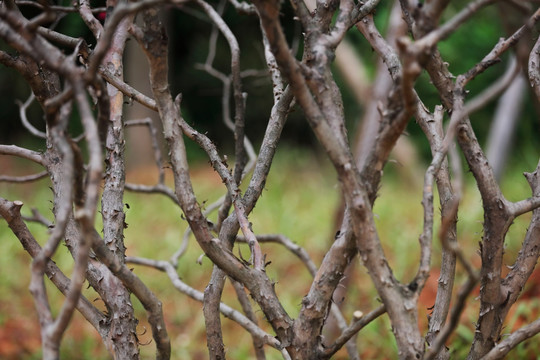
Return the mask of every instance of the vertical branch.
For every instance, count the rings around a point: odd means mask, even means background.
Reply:
[[[112,273],[121,280],[124,285],[136,296],[148,313],[148,321],[151,326],[153,338],[156,344],[156,360],[166,360],[170,359],[171,353],[171,346],[163,316],[162,304],[159,300],[131,270],[124,264],[120,263],[116,255],[110,251],[98,234],[94,231],[91,235],[91,240],[93,248],[98,259],[109,268]]]
[[[79,13],[81,16],[81,18],[92,32],[95,38],[98,40],[101,38],[103,31],[103,27],[101,24],[94,16],[91,9],[89,0],[78,0],[79,6]]]
[[[213,262],[225,271],[228,275],[244,284],[249,290],[252,296],[262,309],[281,342],[289,345],[293,336],[292,329],[292,321],[278,300],[272,284],[264,272],[254,269],[250,269],[237,259],[231,252],[224,249],[221,242],[214,239],[206,221],[196,200],[190,180],[185,148],[182,136],[182,129],[186,135],[206,142],[210,140],[190,129],[180,116],[178,104],[173,103],[168,86],[167,77],[167,64],[166,35],[161,25],[151,19],[157,15],[154,10],[148,10],[145,14],[146,32],[152,34],[153,43],[142,42],[143,47],[150,63],[150,80],[164,128],[165,137],[169,145],[174,174],[175,190],[182,209],[191,228],[198,242],[203,250]],[[211,159],[216,170],[224,171],[219,175],[226,175],[227,170],[218,158],[213,155]],[[227,181],[228,186],[233,189],[234,183]],[[287,350],[294,353],[294,349],[288,347]],[[136,36],[140,41],[143,36]]]
[[[67,108],[64,106],[55,118],[48,117],[49,137],[48,141],[54,148],[58,149],[59,155],[62,159],[62,170],[66,175],[59,180],[60,192],[55,194],[55,212],[56,223],[50,237],[42,251],[35,257],[32,266],[32,278],[30,286],[30,291],[35,298],[35,302],[39,317],[42,331],[43,351],[45,357],[58,357],[61,335],[65,329],[66,323],[62,319],[62,326],[56,327],[50,310],[46,293],[44,279],[45,267],[48,260],[55,252],[60,242],[64,235],[68,219],[72,210],[72,206],[74,174],[74,156],[70,145],[65,136],[67,129],[67,114],[63,110]],[[63,319],[68,315],[69,311],[64,311]],[[54,332],[54,336],[50,331]]]
[[[125,171],[125,146],[123,114],[124,95],[111,85],[107,83],[106,88],[98,89],[98,93],[107,93],[102,97],[108,100],[100,106],[100,113],[106,114],[104,119],[105,145],[105,160],[106,165],[101,203],[101,213],[103,221],[103,241],[116,256],[121,264],[124,264],[125,251],[124,238],[124,229],[126,225],[124,209]],[[136,331],[137,322],[131,302],[130,293],[118,278],[107,272],[104,276],[108,289],[103,299],[108,309],[111,322],[111,332],[115,334],[117,339],[114,343],[115,348],[114,352],[119,357],[129,359],[138,358],[139,352]],[[123,55],[129,28],[133,21],[133,15],[128,15],[120,23],[105,55],[102,66],[114,74],[118,79],[123,80]],[[112,8],[117,5],[116,1],[108,0],[107,8]]]
[[[257,326],[257,318],[242,284],[232,280],[232,283],[243,311],[246,315],[246,317],[252,321]],[[266,359],[264,348],[264,342],[259,338],[252,336],[253,345],[255,353],[256,360],[262,360]]]
[[[55,322],[55,326],[49,333],[50,338],[59,344],[60,340],[68,325],[81,293],[83,283],[87,277],[85,276],[88,259],[90,244],[80,243],[79,250],[74,258],[75,262],[70,287],[66,295],[66,299]],[[75,185],[80,178],[79,177],[82,173],[82,163],[80,155],[76,153],[77,149],[73,143],[69,144],[70,140],[66,139],[64,146],[68,146],[71,153],[70,158],[72,175],[66,176],[70,182],[68,187],[62,190],[68,193],[70,198],[68,203],[64,205],[60,203],[60,206],[66,206],[66,211],[62,236],[64,236],[70,215],[71,215],[72,199],[78,192]],[[67,119],[70,114],[71,106],[63,106],[60,111],[60,116]],[[62,212],[60,209],[57,213],[57,218]],[[64,178],[59,182],[64,183]],[[61,187],[68,184],[62,184]]]
[[[233,129],[235,138],[235,161],[234,180],[238,186],[242,179],[242,174],[247,161],[244,144],[248,140],[244,136],[245,109],[244,98],[241,89],[240,64],[240,48],[236,38],[221,16],[222,8],[225,2],[220,3],[220,13],[203,0],[197,0],[196,3],[203,9],[227,40],[231,53],[231,71],[233,90],[233,96],[235,104],[235,120],[234,125],[230,124],[229,98],[231,79],[210,67],[215,55],[215,42],[217,38],[217,31],[213,31],[211,36],[210,51],[205,66],[207,70],[222,81],[223,85],[222,104],[225,123]],[[207,334],[207,344],[211,358],[220,359],[225,357],[224,345],[221,330],[221,322],[219,312],[220,299],[224,287],[225,277],[223,270],[214,265],[211,279],[204,292],[204,305],[203,309]],[[226,196],[219,210],[217,224],[219,230],[230,209],[233,197],[238,196],[229,191]],[[226,247],[232,250],[232,242],[227,242]]]
[[[453,250],[447,246],[443,246],[443,252],[441,262],[441,269],[436,298],[429,321],[429,328],[426,339],[429,346],[446,321],[452,297],[453,286],[455,277],[456,260],[456,256]],[[449,166],[445,155],[439,169],[435,174],[435,178],[439,193],[442,223],[447,224],[445,230],[441,232],[440,236],[443,243],[455,244],[456,240],[457,211],[456,200],[451,184]],[[426,136],[430,144],[433,158],[443,150],[443,117],[442,106],[435,109],[435,116],[426,116],[421,113],[417,114],[418,122]],[[449,356],[448,352],[443,350],[444,356]],[[455,207],[456,211],[452,211]]]
[[[336,116],[328,119],[311,93],[303,73],[299,65],[289,52],[278,18],[279,4],[275,2],[256,2],[256,4],[275,57],[282,73],[287,78],[294,93],[317,137],[327,152],[337,171],[351,214],[352,229],[363,260],[380,295],[388,310],[402,357],[410,357],[420,356],[423,352],[423,342],[418,331],[415,299],[417,295],[414,291],[398,283],[386,261],[384,253],[376,232],[371,211],[370,191],[366,189],[365,183],[375,187],[379,181],[361,181],[350,152],[342,136],[331,126],[336,124]],[[304,299],[299,317],[295,322],[297,344],[310,342],[305,351],[308,355],[316,347],[314,339],[319,330],[332,292],[321,292],[316,288],[327,282],[319,282],[317,276],[310,291]],[[409,119],[412,109],[411,103],[396,101],[396,112],[390,112],[387,125],[380,134],[381,139],[372,156],[370,169],[374,169],[379,175],[390,151]],[[334,272],[328,282],[336,285],[342,274]],[[407,88],[401,89],[405,95],[412,93],[410,88],[412,81],[405,81]],[[412,79],[419,72],[412,66],[406,76]],[[323,64],[326,56],[322,55],[320,62],[314,61],[314,67]],[[398,100],[402,95],[401,91],[395,91],[393,100]],[[329,276],[319,270],[320,276]]]
[[[538,101],[540,101],[540,38],[538,38],[533,48],[530,53],[528,64],[528,74],[529,80],[536,96]]]
[[[506,277],[502,280],[501,287],[501,293],[505,300],[500,309],[500,317],[505,318],[510,308],[518,299],[527,281],[531,275],[535,267],[540,256],[540,209],[535,208],[532,213],[532,217],[521,248],[515,261]],[[540,197],[540,161],[534,172],[524,174],[532,190],[533,199]]]
[[[59,187],[55,193],[55,210],[57,222],[50,239],[41,253],[34,260],[31,290],[36,297],[42,330],[44,357],[57,358],[59,346],[63,334],[70,320],[79,298],[85,274],[88,259],[89,243],[82,241],[79,247],[79,251],[76,255],[73,277],[64,303],[56,320],[53,322],[47,300],[43,279],[47,258],[53,254],[65,232],[71,212],[73,193],[73,185],[75,181],[74,158],[70,143],[67,139],[67,121],[71,108],[69,103],[65,104],[47,106],[45,102],[56,95],[59,88],[56,75],[53,71],[66,75],[71,86],[66,86],[67,90],[63,93],[68,97],[71,89],[80,93],[75,95],[80,101],[80,96],[84,96],[84,89],[80,84],[79,73],[73,62],[74,57],[67,58],[57,49],[35,34],[35,24],[31,24],[14,11],[9,12],[1,11],[2,15],[21,37],[21,42],[12,44],[26,55],[46,64],[51,72],[40,72],[46,78],[42,79],[49,87],[45,86],[38,81],[31,83],[36,85],[33,90],[44,109],[47,117],[47,124],[50,129],[50,145],[51,152],[56,152],[62,162],[64,176],[56,181]],[[90,206],[79,213],[82,218],[92,219],[97,199],[96,182],[101,172],[98,142],[91,145],[95,151],[91,151],[90,181],[87,193],[91,195],[84,206]],[[93,122],[89,108],[83,109],[79,107],[82,117]],[[63,95],[58,100],[64,100]],[[48,166],[52,166],[51,161]]]
[[[203,306],[203,310],[207,340],[206,341],[210,359],[225,359],[225,352],[221,324],[221,319],[219,311],[216,314],[216,308],[219,309],[221,298],[225,283],[226,276],[224,271],[216,265],[214,265],[211,278],[204,291]]]
[[[234,174],[235,181],[239,184],[241,179],[244,168],[247,162],[247,158],[244,145],[245,128],[245,100],[242,91],[242,86],[240,72],[240,48],[237,39],[218,12],[211,6],[203,0],[195,0],[195,3],[201,7],[211,19],[213,23],[217,26],[228,42],[231,53],[231,68],[233,91],[233,96],[235,104],[235,146],[236,162]]]

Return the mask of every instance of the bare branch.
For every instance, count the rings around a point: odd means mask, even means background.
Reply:
[[[42,328],[42,336],[44,344],[44,352],[58,352],[61,339],[68,325],[79,298],[82,285],[85,279],[86,264],[89,246],[86,246],[86,254],[82,245],[73,271],[71,287],[66,295],[66,299],[56,320],[52,321],[52,314],[43,311],[48,308],[48,303],[43,276],[48,259],[52,257],[64,235],[69,218],[72,212],[72,203],[75,192],[74,188],[75,168],[75,155],[69,140],[64,135],[67,125],[67,121],[71,108],[70,103],[61,108],[55,123],[49,124],[50,141],[54,144],[63,160],[62,167],[64,175],[58,184],[64,190],[57,195],[56,223],[47,242],[42,250],[34,259],[32,266],[32,278],[30,286],[30,290],[35,300]]]
[[[489,87],[481,93],[469,101],[465,105],[465,112],[469,115],[478,110],[482,108],[488,103],[505,90],[509,86],[519,73],[521,69],[518,63],[515,58],[512,58],[511,63],[508,67],[504,74],[498,79]]]
[[[181,135],[182,130],[188,137],[195,137],[208,150],[213,166],[223,178],[227,179],[226,184],[230,193],[239,196],[235,190],[236,185],[227,169],[221,162],[213,145],[209,144],[207,137],[201,136],[187,125],[180,116],[179,102],[173,102],[167,83],[167,56],[155,57],[153,51],[166,55],[166,39],[164,35],[164,30],[153,22],[150,14],[145,13],[147,26],[146,31],[152,33],[154,42],[145,44],[144,48],[150,63],[151,73],[151,82],[163,123],[165,136],[169,145],[175,181],[175,190],[183,211],[198,242],[210,259],[230,276],[236,280],[242,282],[250,291],[252,296],[259,304],[269,320],[281,341],[289,342],[292,337],[292,321],[279,302],[269,278],[261,271],[248,268],[229,251],[223,248],[222,244],[214,239],[194,195],[188,171],[188,166],[183,139]],[[239,197],[235,201],[242,201]]]
[[[333,355],[350,339],[356,334],[364,327],[382,315],[386,312],[385,305],[380,305],[379,307],[365,315],[353,319],[352,323],[347,327],[333,344],[325,349],[320,356],[321,359],[325,359],[329,358]]]
[[[353,1],[342,1],[340,7],[336,22],[332,30],[324,42],[330,49],[335,49],[344,38],[347,31],[355,24],[362,20],[366,16],[374,11],[380,0],[371,0],[361,3],[359,2],[355,8]]]
[[[5,219],[15,235],[19,240],[24,248],[33,258],[39,255],[42,250],[40,246],[22,220],[20,210],[23,205],[20,201],[10,202],[0,197],[0,213],[3,219]],[[85,297],[81,297],[77,305],[77,309],[94,328],[104,337],[104,333],[101,329],[101,324],[105,322],[105,316],[98,310]],[[61,292],[65,295],[71,286],[70,281],[56,265],[53,261],[48,260],[45,269],[45,274]]]
[[[0,145],[0,154],[5,155],[10,155],[19,157],[27,159],[41,165],[45,165],[43,157],[41,153],[23,148],[13,145]]]
[[[430,348],[426,352],[424,358],[426,360],[431,360],[438,354],[441,348],[458,324],[461,315],[465,307],[467,298],[474,288],[478,280],[478,276],[473,277],[469,277],[458,293],[453,307],[451,311],[449,320],[441,330],[439,334],[432,343]]]
[[[514,46],[522,69],[528,56],[529,81],[540,99],[540,46],[533,33],[540,18],[539,0],[510,0],[499,7],[511,35],[499,40],[481,61],[456,78],[448,71],[466,56],[446,64],[437,46],[451,36],[461,39],[465,23],[497,0],[476,0],[452,7],[447,22],[440,23],[450,0],[396,0],[388,19],[379,18],[388,11],[373,12],[381,0],[292,0],[288,6],[277,0],[221,0],[214,4],[203,0],[107,0],[105,8],[94,8],[89,0],[78,0],[69,6],[51,5],[45,0],[0,0],[0,41],[8,47],[0,53],[0,63],[20,73],[33,94],[17,108],[26,131],[47,141],[43,153],[12,145],[0,145],[0,154],[28,159],[44,167],[46,172],[22,176],[0,174],[0,182],[25,183],[49,176],[52,193],[52,221],[34,209],[29,217],[20,216],[21,203],[0,199],[0,213],[33,260],[31,288],[41,326],[43,358],[58,358],[64,334],[76,308],[95,327],[113,358],[132,359],[140,357],[131,293],[144,305],[156,347],[156,359],[169,359],[172,352],[161,302],[125,262],[154,268],[167,274],[171,285],[202,304],[210,358],[226,358],[224,314],[250,334],[257,359],[266,359],[265,344],[278,350],[285,359],[329,359],[345,347],[351,359],[359,359],[356,336],[365,325],[387,312],[400,358],[448,360],[451,353],[446,343],[456,329],[472,291],[480,281],[479,311],[469,358],[501,358],[515,345],[540,331],[537,321],[503,338],[503,324],[512,306],[518,301],[540,258],[540,168],[525,174],[533,195],[513,203],[505,198],[468,117],[499,94],[519,72],[519,66],[510,62],[505,74],[489,86],[474,99],[466,103],[468,83],[494,64]],[[267,182],[284,126],[296,102],[334,168],[344,209],[334,220],[335,236],[330,236],[319,268],[308,251],[283,235],[256,235],[250,220]],[[386,252],[396,250],[381,241],[374,206],[390,154],[413,117],[429,142],[432,158],[425,172],[422,193],[423,219],[416,273],[409,284],[398,281]],[[202,21],[210,32],[197,35],[208,39],[208,52],[203,64],[194,66],[218,80],[222,121],[235,138],[235,165],[230,168],[215,141],[190,123],[197,112],[189,105],[189,125],[182,115],[181,94],[174,98],[170,87],[185,89],[183,81],[172,83],[169,62],[170,41],[161,16],[179,10]],[[165,195],[179,207],[188,226],[166,261],[125,256],[125,191]],[[336,50],[354,24],[371,46],[378,63],[376,85],[356,101],[370,123],[361,154],[349,144],[352,114],[341,92],[342,80],[334,75]],[[294,254],[313,277],[306,285],[296,320],[290,317],[274,285],[281,279],[268,276],[261,247],[270,242],[284,246],[277,250]],[[480,247],[481,266],[478,270],[470,260],[469,245],[458,243],[457,222],[464,185],[460,157],[464,157],[480,192],[484,214]],[[124,128],[128,126],[147,126],[151,141],[148,147],[159,177],[154,185],[126,184]],[[347,270],[357,256],[382,304],[366,315],[356,310],[349,324],[333,299],[345,299],[352,277]],[[209,206],[198,201],[193,188],[185,137],[201,148],[221,180],[224,195]],[[253,119],[266,128],[258,157],[248,138],[246,76],[259,76],[258,85],[271,81],[273,100],[270,116],[258,112]],[[177,271],[192,235],[214,268],[204,294],[183,282]],[[123,80],[123,68],[131,58],[122,56],[127,37],[135,38],[149,63],[150,93]],[[163,128],[175,189],[165,181],[165,166],[157,129],[150,119],[124,120],[125,98],[158,113]],[[515,218],[528,212],[533,214],[515,263],[503,273],[505,237]],[[418,321],[425,298],[420,294],[433,270],[430,257],[441,256],[437,292],[425,335]],[[63,240],[72,258],[72,280],[64,276],[52,261]],[[94,39],[88,43],[75,36],[85,29],[55,27],[67,14],[92,32]],[[81,295],[84,280],[97,292],[107,311],[102,313]],[[226,278],[230,278],[244,314],[224,304]],[[443,253],[431,255],[436,216],[434,186],[440,201],[440,226],[437,234]],[[49,232],[42,249],[23,221],[39,222]],[[425,69],[439,96],[415,90],[417,78]],[[66,297],[59,308],[47,294],[45,274]],[[46,130],[28,118],[34,98],[44,114]],[[251,259],[247,261],[233,252],[236,241],[250,245]],[[248,296],[252,298],[272,328],[272,335],[264,329]],[[249,63],[266,60],[266,69],[241,69],[246,55]],[[466,274],[460,292],[454,292],[457,270]],[[253,34],[243,34],[240,14],[250,15],[245,24]],[[82,133],[75,141],[68,134],[82,125]],[[389,23],[385,39],[375,25]],[[370,78],[354,67],[341,75],[350,78],[352,72]],[[96,229],[96,215],[102,215],[103,229]],[[506,19],[506,9],[517,14]],[[245,39],[252,48],[244,53]]]
[[[465,8],[443,25],[424,36],[416,41],[415,45],[419,48],[427,49],[432,47],[442,40],[446,39],[451,34],[460,27],[460,25],[466,21],[484,7],[493,3],[498,0],[477,0],[468,4]]]
[[[181,246],[171,257],[169,261],[176,268],[178,267],[178,263],[180,258],[184,254],[187,249],[190,234],[193,232],[189,226],[184,233],[182,240]],[[206,207],[206,209],[204,212],[204,216],[208,216],[212,212],[220,207],[223,203],[225,199],[225,195],[213,203]]]
[[[534,197],[527,199],[514,203],[509,204],[509,211],[513,217],[517,217],[521,215],[534,210],[539,207],[540,207],[540,197]]]
[[[95,18],[94,13],[90,6],[90,0],[79,0],[78,3],[79,3],[78,10],[80,15],[82,19],[88,27],[92,32],[94,36],[97,40],[101,39],[103,31],[103,27],[99,21]]]
[[[126,226],[124,208],[125,168],[125,146],[123,113],[124,101],[124,95],[112,85],[103,86],[98,92],[107,94],[99,105],[100,114],[103,118],[102,121],[101,138],[105,148],[106,167],[103,182],[103,190],[101,198],[101,213],[103,224],[103,240],[105,244],[117,258],[120,264],[124,263],[126,248],[124,244],[124,230]],[[110,316],[114,319],[111,323],[119,345],[115,350],[116,356],[126,358],[138,353],[137,338],[136,334],[137,324],[131,302],[130,292],[126,286],[115,279],[115,292],[109,294],[103,299],[107,306]],[[123,76],[123,61],[125,44],[128,37],[128,30],[133,22],[133,16],[126,16],[120,24],[107,52],[103,60],[103,67],[115,74],[120,80]],[[167,348],[159,349],[158,345],[158,352],[166,353]],[[124,319],[120,321],[115,319]],[[159,339],[155,341],[163,341]]]
[[[285,236],[280,234],[264,234],[260,235],[257,235],[257,241],[260,243],[277,243],[282,245],[290,251],[300,259],[304,264],[312,276],[316,276],[317,268],[315,264],[309,255],[309,253],[302,247],[296,244],[291,240]],[[237,236],[237,241],[247,243],[246,237]]]
[[[168,0],[144,0],[133,3],[119,2],[107,20],[105,28],[102,35],[95,34],[96,38],[99,40],[94,50],[88,67],[86,78],[93,79],[98,70],[107,51],[112,42],[112,38],[116,35],[117,28],[121,25],[119,24],[130,15],[144,10],[159,4],[164,3],[173,2],[178,5],[187,2],[183,0],[172,1]]]
[[[236,143],[235,148],[236,161],[234,177],[237,184],[239,184],[247,161],[244,145],[245,109],[244,96],[242,92],[242,87],[240,69],[240,49],[235,36],[221,17],[219,13],[214,10],[210,5],[202,0],[195,0],[195,3],[201,7],[211,19],[225,37],[229,45],[231,53],[231,69],[233,90],[233,94],[235,105],[235,139]]]
[[[33,126],[28,120],[26,115],[26,111],[33,101],[34,101],[35,97],[33,93],[31,93],[31,94],[24,104],[18,101],[17,102],[19,106],[19,112],[21,120],[26,129],[32,134],[37,137],[42,138],[46,138],[46,134],[44,132],[40,131]]]
[[[242,309],[248,318],[257,326],[257,319],[255,313],[248,297],[244,289],[243,285],[233,280],[232,281],[233,286],[237,295],[237,298],[241,305]],[[255,336],[252,336],[253,344],[255,355],[257,360],[262,360],[266,359],[264,348],[264,342],[260,339]]]
[[[99,71],[100,73],[107,82],[114,86],[119,90],[123,92],[127,97],[134,100],[138,102],[149,109],[157,111],[157,106],[155,100],[143,94],[121,80],[119,79],[108,70],[105,68],[101,67]]]
[[[529,80],[533,88],[538,101],[540,101],[540,69],[539,71],[540,65],[540,37],[539,37],[531,51],[529,58],[528,65],[528,74]]]
[[[200,292],[181,281],[174,267],[169,262],[163,261],[132,257],[126,257],[126,262],[155,268],[166,273],[177,290],[195,300],[203,303],[203,293]],[[282,346],[276,338],[264,332],[255,324],[245,316],[223,303],[220,303],[220,311],[227,317],[236,322],[250,332],[251,335],[261,340],[266,344],[271,346],[277,349],[281,349]]]
[[[54,226],[52,222],[40,213],[36,208],[31,208],[32,215],[31,217],[22,215],[22,218],[24,221],[35,222],[39,223],[43,225],[48,228]]]
[[[44,178],[48,176],[48,172],[47,171],[43,171],[36,174],[21,176],[16,176],[0,175],[0,182],[23,183],[36,181]]]
[[[110,251],[98,234],[94,232],[92,239],[92,245],[95,252],[98,257],[123,283],[141,302],[148,313],[148,320],[152,328],[153,337],[156,343],[157,352],[156,358],[160,360],[170,359],[170,342],[164,321],[162,310],[162,304],[159,300],[133,272],[123,264],[121,264],[117,257]]]
[[[518,40],[522,38],[540,19],[540,9],[537,9],[535,13],[529,18],[526,24],[521,27],[506,39],[501,39],[489,53],[478,63],[461,77],[457,79],[456,83],[458,87],[465,88],[466,84],[489,67],[498,62],[498,57],[512,46],[516,44]]]
[[[526,325],[512,333],[508,335],[505,339],[500,342],[488,353],[482,359],[488,360],[503,359],[508,352],[521,343],[525,340],[533,336],[537,335],[540,331],[540,319],[539,319],[527,325]]]
[[[144,193],[159,193],[164,195],[171,199],[175,204],[179,204],[178,200],[173,190],[166,186],[161,184],[150,186],[138,184],[125,183],[125,189],[130,191]]]

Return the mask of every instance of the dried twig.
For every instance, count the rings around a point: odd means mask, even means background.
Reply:
[[[203,300],[203,293],[200,292],[184,283],[179,277],[174,267],[169,262],[133,257],[127,257],[126,262],[155,268],[166,273],[176,289],[197,301],[202,302]],[[246,317],[236,310],[223,303],[220,303],[220,311],[227,317],[236,322],[248,331],[266,344],[278,349],[282,348],[280,342],[274,337],[262,331],[259,327]]]
[[[23,103],[19,101],[17,101],[17,103],[19,107],[19,114],[22,122],[26,129],[32,134],[37,137],[42,138],[46,138],[46,134],[43,132],[35,128],[28,120],[26,114],[26,112],[28,108],[32,103],[35,99],[35,97],[33,93],[31,93],[31,94],[27,100]]]
[[[22,183],[31,182],[39,180],[44,178],[48,176],[48,172],[47,171],[43,171],[36,174],[20,176],[18,176],[0,175],[0,182]]]
[[[342,333],[335,341],[334,343],[325,349],[320,355],[320,359],[325,359],[329,358],[333,355],[350,339],[356,334],[364,327],[382,315],[386,312],[385,306],[381,304],[378,308],[365,315],[353,319],[351,323]]]

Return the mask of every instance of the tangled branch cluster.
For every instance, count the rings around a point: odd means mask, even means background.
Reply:
[[[454,76],[436,47],[474,15],[497,1],[475,0],[440,25],[448,0],[415,1],[401,0],[395,3],[392,17],[406,21],[392,22],[384,38],[373,21],[379,0],[290,1],[303,32],[303,52],[299,60],[289,44],[280,18],[281,2],[277,0],[229,1],[240,16],[256,17],[260,23],[260,38],[273,87],[274,100],[258,155],[246,134],[246,106],[250,105],[242,86],[246,73],[242,69],[239,43],[222,15],[225,1],[216,6],[204,0],[107,0],[106,8],[93,8],[88,0],[76,0],[72,6],[53,6],[48,1],[4,0],[0,1],[0,37],[10,49],[0,51],[0,63],[17,71],[32,90],[32,97],[20,107],[22,121],[30,133],[46,140],[46,151],[38,152],[14,145],[0,145],[0,154],[24,158],[41,165],[45,171],[21,178],[3,175],[1,181],[26,182],[48,176],[54,193],[53,224],[37,213],[29,220],[21,215],[22,202],[0,198],[0,214],[33,260],[30,288],[40,322],[43,359],[58,359],[60,343],[75,310],[79,311],[100,335],[112,357],[120,359],[139,358],[136,324],[130,293],[140,301],[147,312],[158,359],[169,359],[172,351],[160,301],[126,264],[132,263],[155,268],[166,273],[175,289],[203,303],[208,348],[211,359],[225,359],[220,313],[232,319],[251,334],[257,358],[265,359],[265,346],[273,347],[287,359],[328,359],[345,346],[351,358],[359,358],[355,336],[366,325],[385,313],[390,319],[400,359],[447,359],[450,354],[445,344],[456,327],[470,292],[480,283],[480,309],[469,358],[500,359],[513,347],[540,331],[540,319],[500,339],[504,320],[531,275],[540,253],[540,169],[525,174],[532,190],[532,197],[514,203],[505,198],[473,130],[468,116],[504,90],[500,84],[467,103],[467,84],[496,63],[500,56],[533,36],[540,14],[536,1],[505,1],[528,16],[516,31],[495,43],[492,50],[468,71]],[[248,219],[262,193],[289,110],[297,103],[337,173],[345,207],[342,223],[321,264],[315,265],[306,251],[282,235],[255,235]],[[396,278],[381,245],[372,210],[388,156],[413,117],[428,139],[433,159],[425,172],[422,202],[424,209],[418,268],[413,280],[405,285]],[[171,8],[188,11],[194,7],[203,12],[213,25],[208,58],[200,68],[220,81],[223,87],[223,120],[234,135],[234,166],[232,170],[210,138],[183,120],[181,98],[170,91],[167,34],[158,13]],[[125,218],[123,195],[127,191],[164,194],[181,208],[190,227],[179,250],[168,261],[126,256],[123,235]],[[375,124],[375,134],[362,140],[362,151],[354,152],[347,137],[342,97],[331,68],[337,49],[349,31],[360,31],[380,58],[379,75],[391,75],[373,85],[376,96],[367,106],[365,123]],[[304,263],[314,277],[295,320],[286,312],[265,269],[265,258],[260,244],[277,241]],[[484,212],[480,270],[471,265],[460,249],[456,228],[461,186],[461,154],[471,170],[481,194]],[[345,271],[358,254],[383,304],[348,323],[332,299]],[[154,186],[125,183],[124,131],[127,126],[147,126],[152,135],[154,160],[160,174]],[[224,196],[204,213],[192,187],[184,137],[194,141],[205,153],[224,184]],[[176,270],[191,233],[214,266],[211,279],[203,294],[181,280]],[[418,328],[418,299],[431,270],[432,241],[437,236],[442,243],[442,275],[426,335]],[[148,96],[123,81],[123,54],[127,38],[135,39],[147,58],[152,95]],[[501,276],[504,238],[515,218],[532,210],[532,218],[516,262],[507,275]],[[94,36],[95,44],[57,32],[54,26],[64,15],[77,13]],[[525,67],[536,99],[540,100],[540,40],[536,40],[519,66]],[[431,113],[414,88],[421,71],[426,71],[442,102]],[[122,113],[125,97],[159,113],[159,127],[150,120],[125,120]],[[218,33],[225,38],[230,50],[230,74],[213,68]],[[50,259],[63,241],[73,256],[74,269],[69,279]],[[174,178],[174,189],[166,185],[157,133],[162,127]],[[53,316],[45,288],[45,275],[66,297],[59,314]],[[26,118],[26,109],[35,98],[44,113],[46,133],[35,129]],[[226,277],[233,281],[243,312],[235,310],[220,300]],[[32,220],[40,221],[51,229],[49,237],[41,247],[25,223]],[[109,311],[105,314],[80,293],[85,281],[97,292]],[[321,333],[330,318],[336,321],[341,331],[333,343],[323,343]],[[275,333],[267,333],[259,324],[245,289],[263,313]],[[441,229],[434,235],[434,187],[440,195]],[[75,111],[85,132],[81,138],[71,137],[68,126]],[[248,243],[252,255],[247,262],[231,251],[238,242]],[[468,279],[459,286],[454,284],[457,261],[463,265]],[[99,201],[103,223],[103,235],[96,230],[95,222]],[[210,211],[219,210],[215,223],[207,221]],[[29,6],[38,14],[32,17],[25,15]],[[97,19],[106,11],[104,25]]]

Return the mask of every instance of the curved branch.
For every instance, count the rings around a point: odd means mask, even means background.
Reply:
[[[244,128],[245,124],[245,100],[242,91],[242,85],[240,69],[240,48],[236,38],[228,26],[218,12],[211,6],[203,0],[195,0],[195,3],[203,9],[227,40],[231,53],[231,67],[233,91],[233,96],[235,104],[235,147],[236,163],[234,173],[234,177],[237,184],[240,184],[243,171],[247,161],[244,143],[245,132]]]
[[[469,101],[465,105],[465,112],[469,115],[478,110],[482,108],[489,102],[510,86],[510,85],[519,73],[521,68],[519,64],[513,56],[511,62],[504,74],[491,85],[475,97]]]
[[[499,57],[512,46],[516,44],[518,40],[528,33],[531,29],[540,19],[540,7],[528,20],[525,25],[522,26],[506,39],[501,39],[495,46],[482,60],[474,66],[461,77],[457,78],[456,85],[461,88],[464,89],[467,83],[491,66],[500,61]]]
[[[340,349],[356,334],[364,327],[385,313],[386,309],[384,305],[380,305],[379,307],[367,314],[354,319],[353,321],[342,333],[335,341],[334,343],[325,349],[320,355],[320,359],[328,359],[333,355]]]
[[[11,202],[0,197],[0,214],[7,222],[10,228],[21,243],[23,247],[33,259],[38,256],[42,249],[31,233],[22,219],[20,212],[23,203],[19,201]],[[77,309],[84,317],[99,333],[105,342],[107,342],[106,338],[107,334],[102,325],[106,322],[106,317],[82,295],[76,305]],[[65,276],[61,269],[52,261],[48,260],[45,267],[45,273],[54,285],[65,295],[71,287],[70,279]]]
[[[39,180],[44,178],[48,176],[48,172],[47,171],[43,171],[36,174],[21,176],[16,176],[0,175],[0,182],[5,182],[20,183],[31,182]]]
[[[536,196],[517,202],[508,204],[510,214],[514,217],[517,217],[521,215],[534,210],[540,207],[540,197]]]
[[[424,358],[426,360],[434,359],[444,345],[446,341],[459,323],[459,319],[465,307],[466,301],[467,298],[474,288],[478,280],[478,275],[473,277],[469,276],[466,282],[458,293],[454,306],[451,311],[449,320],[445,325],[426,352]]]
[[[13,145],[0,145],[0,154],[5,155],[10,155],[19,157],[27,159],[41,165],[45,166],[46,164],[43,157],[41,153],[23,148]]]
[[[92,246],[99,260],[105,264],[139,300],[148,314],[148,321],[151,325],[153,337],[156,344],[156,359],[161,360],[168,360],[170,357],[171,347],[164,320],[161,301],[155,295],[126,265],[121,263],[116,256],[105,244],[98,234],[94,231],[92,234]]]
[[[136,257],[126,257],[126,263],[141,265],[154,268],[166,273],[175,288],[182,293],[199,302],[203,302],[203,293],[191,287],[182,281],[171,263],[164,261],[154,260]],[[245,316],[236,310],[223,303],[220,302],[219,309],[223,315],[229,318],[237,323],[249,332],[252,336],[277,349],[281,349],[282,345],[277,339],[264,331]]]
[[[37,137],[45,139],[46,137],[46,133],[39,130],[34,127],[28,120],[27,115],[26,117],[26,112],[28,108],[35,99],[35,96],[32,92],[31,94],[27,100],[23,103],[17,100],[18,101],[16,101],[19,107],[19,113],[21,120],[21,121],[26,129],[32,134]]]
[[[441,26],[416,41],[416,46],[426,50],[434,46],[440,41],[445,39],[455,31],[466,21],[482,8],[493,3],[498,0],[477,0],[470,3],[461,11],[451,19]]]
[[[524,341],[536,335],[540,332],[540,319],[539,319],[523,327],[508,335],[505,339],[500,342],[481,359],[486,360],[490,360],[503,359],[506,354],[515,347]]]

